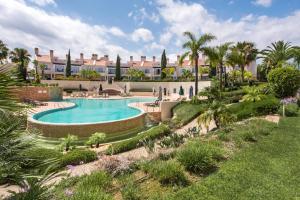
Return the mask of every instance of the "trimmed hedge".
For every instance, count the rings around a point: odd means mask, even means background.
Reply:
[[[106,150],[106,154],[113,155],[111,154],[116,154],[134,149],[135,148],[138,146],[140,140],[145,139],[150,139],[152,140],[163,137],[164,136],[169,134],[170,132],[169,126],[162,124],[161,125],[154,127],[146,131],[141,133],[134,137],[127,140],[121,141],[113,144]]]
[[[60,164],[61,162],[61,167],[64,167],[68,165],[79,165],[81,162],[86,163],[91,162],[97,159],[97,154],[93,151],[85,149],[77,149],[73,150],[64,155],[63,156],[61,159]]]
[[[273,113],[277,113],[280,103],[278,99],[273,96],[266,96],[268,97],[260,101],[254,102],[242,102],[234,104],[229,107],[229,110],[236,115],[238,120],[240,120],[255,116],[258,116],[265,115]]]
[[[227,92],[222,92],[222,101],[227,104],[236,103],[238,103],[246,93],[244,89],[238,89],[240,90],[236,90]]]

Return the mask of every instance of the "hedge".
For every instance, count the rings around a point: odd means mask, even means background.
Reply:
[[[234,104],[229,107],[229,110],[236,115],[238,120],[240,120],[255,116],[267,115],[268,114],[277,113],[280,103],[278,99],[273,96],[266,96],[268,97],[260,101],[254,102],[242,102]]]
[[[127,140],[121,141],[113,144],[106,150],[106,154],[113,155],[111,154],[116,154],[134,149],[135,148],[138,146],[140,140],[145,139],[150,139],[152,140],[163,137],[164,136],[169,134],[170,133],[170,129],[167,125],[161,124],[161,125],[154,127],[146,131],[141,133],[134,137]]]
[[[79,165],[81,162],[86,163],[91,162],[97,159],[97,154],[93,151],[85,149],[77,149],[73,150],[62,156],[61,161],[60,160],[61,167],[64,167],[68,165]]]

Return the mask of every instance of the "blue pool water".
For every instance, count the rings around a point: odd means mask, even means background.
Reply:
[[[38,113],[33,116],[34,119],[42,122],[55,123],[74,123],[78,124],[83,123],[90,123],[105,122],[125,119],[139,115],[141,112],[139,109],[128,107],[128,103],[139,102],[153,102],[156,100],[153,98],[129,98],[127,99],[110,100],[96,99],[69,99],[64,101],[72,102],[76,104],[76,107],[70,108],[69,109],[53,110]]]

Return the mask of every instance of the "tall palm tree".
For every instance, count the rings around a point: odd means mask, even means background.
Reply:
[[[185,58],[189,56],[190,61],[194,64],[195,68],[195,95],[199,94],[198,93],[198,66],[199,54],[203,53],[205,48],[206,48],[206,44],[216,38],[214,36],[210,34],[205,34],[201,36],[197,39],[195,35],[193,33],[189,32],[184,32],[184,37],[185,35],[188,39],[188,41],[187,42],[183,44],[183,48],[188,50],[180,57],[179,63],[181,66]]]
[[[41,74],[43,80],[44,78],[44,72],[47,67],[47,65],[42,63],[39,65],[39,69],[40,68],[42,73]]]
[[[295,46],[292,51],[293,58],[294,62],[300,71],[300,46]]]
[[[12,62],[17,63],[18,67],[19,77],[25,81],[27,77],[27,71],[28,63],[30,62],[30,58],[31,56],[27,50],[22,48],[15,48],[14,50],[10,52],[10,60],[11,58]]]
[[[219,46],[214,47],[206,48],[203,50],[205,55],[207,56],[211,63],[215,63],[217,66],[219,77],[219,86],[221,92],[223,89],[223,76],[224,72],[223,70],[225,65],[227,61],[226,60],[228,56],[230,48],[230,47],[232,43],[228,42],[229,43],[225,43]],[[226,82],[226,77],[225,79],[225,84]],[[226,75],[226,70],[225,73]]]
[[[235,46],[231,47],[231,51],[230,52],[227,56],[226,61],[226,65],[232,67],[232,68],[234,71],[236,66],[238,66],[240,69],[243,64],[244,64],[244,60],[242,55],[238,48],[234,45]]]
[[[245,41],[243,42],[239,42],[236,44],[236,48],[237,48],[241,55],[242,59],[241,61],[242,61],[240,66],[242,75],[242,80],[244,83],[244,78],[245,66],[249,65],[252,62],[256,60],[258,52],[258,50],[253,42],[249,42]]]
[[[260,52],[262,59],[263,57],[263,62],[266,66],[268,69],[268,71],[273,68],[280,67],[293,57],[293,48],[290,42],[286,42],[282,40],[270,44],[272,45],[270,46],[266,46],[268,47]]]
[[[9,50],[6,45],[7,44],[4,44],[0,39],[0,64],[2,64],[3,60],[5,60],[7,58]]]

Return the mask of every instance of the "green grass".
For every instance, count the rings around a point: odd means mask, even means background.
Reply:
[[[278,128],[272,129],[269,135],[260,138],[257,142],[242,149],[237,153],[228,161],[223,163],[218,172],[209,176],[202,181],[194,184],[193,186],[186,188],[170,196],[170,194],[166,195],[166,199],[236,199],[295,199],[300,198],[300,172],[299,168],[300,164],[300,117],[282,119]]]
[[[179,104],[173,108],[173,112],[174,116],[172,120],[171,121],[175,126],[176,127],[180,127],[185,125],[194,119],[199,115],[206,109],[207,105],[203,103],[199,104],[193,104],[185,102]]]

